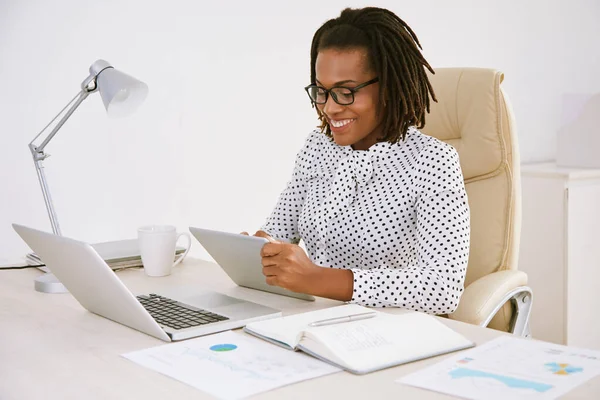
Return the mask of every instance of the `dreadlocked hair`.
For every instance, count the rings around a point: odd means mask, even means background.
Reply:
[[[377,75],[380,84],[379,97],[380,111],[385,110],[382,122],[383,141],[395,143],[405,139],[408,128],[415,125],[420,130],[425,124],[425,113],[430,111],[430,94],[432,100],[438,102],[425,70],[435,73],[421,53],[422,48],[416,35],[405,22],[389,10],[373,7],[359,9],[345,8],[338,17],[325,22],[316,32],[313,38],[311,48],[311,83],[316,83],[316,59],[319,51],[327,49],[350,50],[358,48],[366,49],[370,67]],[[320,110],[316,108],[321,123],[320,128],[327,136],[332,137],[331,130],[326,118]]]

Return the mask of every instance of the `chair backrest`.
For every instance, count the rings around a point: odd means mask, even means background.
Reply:
[[[496,271],[517,268],[521,216],[520,193],[519,155],[513,114],[507,98],[500,85],[503,80],[503,73],[492,69],[474,68],[437,68],[434,75],[429,75],[438,103],[432,102],[430,114],[426,116],[426,127],[421,131],[453,145],[458,152],[463,173],[471,212],[471,246],[465,286],[481,277]]]

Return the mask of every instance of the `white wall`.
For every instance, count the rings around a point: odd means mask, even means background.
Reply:
[[[572,92],[599,93],[600,4],[597,0],[484,2],[476,0],[434,1],[390,1],[370,2],[341,0],[289,2],[260,0],[219,2],[172,0],[167,2],[63,0],[0,0],[0,191],[0,259],[20,257],[28,250],[9,225],[14,222],[51,230],[27,144],[76,93],[92,62],[101,57],[149,84],[150,96],[137,113],[126,119],[108,120],[97,93],[88,98],[47,148],[46,170],[63,234],[92,242],[134,237],[136,226],[151,223],[171,223],[182,229],[194,225],[236,232],[256,229],[265,219],[289,176],[297,149],[317,121],[302,87],[309,83],[309,46],[314,30],[346,6],[380,5],[396,12],[416,30],[431,65],[493,67],[506,72],[504,87],[513,101],[524,162],[554,159],[556,151],[556,133],[560,124],[561,95]],[[205,256],[195,244],[195,255]]]

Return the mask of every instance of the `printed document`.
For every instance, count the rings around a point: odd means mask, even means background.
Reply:
[[[469,399],[495,400],[516,399],[548,400],[556,398],[600,374],[600,351],[575,348],[539,341],[503,336],[472,349],[456,355],[397,380],[398,382]]]
[[[124,354],[124,357],[144,367],[151,369],[187,384],[221,399],[239,399],[290,384],[340,371],[340,369],[301,353],[292,352],[245,334],[229,331]]]

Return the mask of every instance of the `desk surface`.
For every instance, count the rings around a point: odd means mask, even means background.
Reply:
[[[177,381],[142,367],[122,358],[121,354],[163,344],[164,342],[88,312],[69,294],[42,294],[33,290],[33,279],[42,272],[31,270],[3,271],[0,281],[0,399],[145,399],[207,399],[211,396]],[[258,399],[373,399],[377,398],[430,399],[448,399],[453,397],[396,383],[395,379],[448,357],[440,356],[361,376],[342,372],[294,384],[252,397]],[[238,287],[215,264],[199,260],[189,259],[174,269],[173,275],[161,278],[148,278],[142,270],[134,269],[118,272],[119,276],[132,291],[140,293],[182,285],[196,285],[280,309],[287,315],[337,305],[341,302],[325,299],[309,302]],[[479,345],[504,333],[441,318],[439,319]],[[597,378],[567,394],[564,398],[573,399],[600,398],[600,378]],[[401,310],[385,309],[393,313]]]

